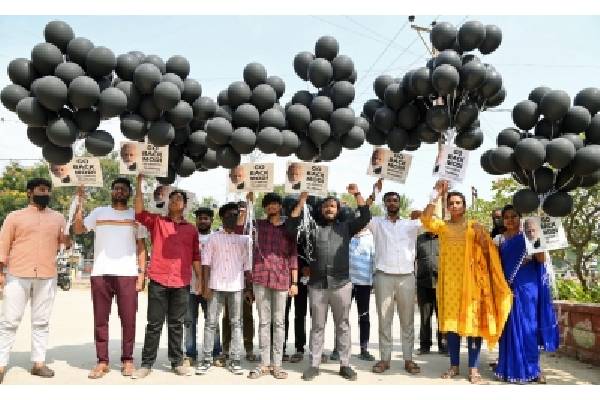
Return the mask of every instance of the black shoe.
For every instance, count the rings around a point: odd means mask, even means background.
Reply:
[[[332,361],[338,361],[340,360],[340,356],[338,351],[334,349],[330,355],[329,359]]]
[[[346,379],[350,380],[351,381],[355,381],[357,378],[357,374],[351,367],[347,366],[343,366],[341,367],[340,368],[339,375]]]
[[[360,355],[359,354],[359,359],[366,361],[374,361],[375,359],[376,358],[365,349],[362,349]]]
[[[316,367],[312,367],[312,366],[307,369],[306,369],[302,375],[302,379],[306,381],[310,381],[320,374],[319,369]]]
[[[418,354],[416,355],[425,355],[430,354],[430,349],[427,349],[419,348],[416,353]]]

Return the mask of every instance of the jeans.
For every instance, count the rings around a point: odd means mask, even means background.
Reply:
[[[182,365],[183,361],[183,351],[182,347],[183,337],[183,325],[187,307],[189,290],[189,286],[185,286],[180,288],[173,288],[164,286],[150,279],[148,287],[147,323],[143,348],[142,353],[142,367],[151,368],[156,360],[161,334],[165,319],[167,320],[168,336],[168,357],[171,364],[174,367]]]
[[[197,345],[197,330],[199,311],[199,306],[202,307],[205,323],[207,318],[207,302],[204,298],[193,293],[190,293],[186,315],[184,323],[185,329],[185,340],[186,356],[195,360],[198,356]],[[215,331],[213,357],[217,356],[221,353],[220,332],[219,324],[217,324]]]
[[[213,291],[212,298],[208,301],[207,310],[208,316],[205,323],[203,346],[203,356],[205,361],[212,361],[212,355],[214,347],[214,342],[215,330],[221,309],[226,302],[230,312],[229,312],[231,339],[229,356],[231,360],[240,361],[240,356],[242,335],[241,328],[241,313],[242,291],[231,292]]]
[[[280,368],[282,362],[284,335],[284,316],[286,303],[288,295],[288,291],[284,290],[274,290],[260,285],[254,284],[254,291],[259,317],[259,345],[262,365],[267,366],[272,365]]]
[[[352,293],[352,297],[356,300],[358,316],[360,346],[361,350],[367,350],[370,336],[370,328],[369,309],[370,297],[372,286],[368,285],[357,285],[353,284]]]
[[[460,360],[460,346],[461,338],[456,332],[447,332],[448,349],[451,363],[451,366],[459,366]],[[477,368],[479,363],[479,358],[482,341],[482,337],[468,337],[467,341],[468,347],[468,362],[469,368]]]

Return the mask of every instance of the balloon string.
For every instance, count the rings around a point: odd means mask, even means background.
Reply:
[[[564,184],[559,188],[556,190],[558,191],[564,188],[565,187],[567,187],[575,177],[573,174],[565,184]]]

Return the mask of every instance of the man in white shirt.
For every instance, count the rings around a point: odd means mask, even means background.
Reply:
[[[74,221],[74,232],[79,235],[94,230],[94,261],[91,277],[91,287],[94,318],[94,334],[98,363],[87,376],[91,379],[99,379],[109,372],[109,359],[108,354],[109,332],[108,325],[112,301],[115,296],[122,327],[122,342],[121,371],[124,376],[130,376],[134,373],[133,352],[135,341],[135,333],[138,292],[143,290],[146,260],[145,238],[147,234],[145,228],[135,221],[134,210],[127,206],[131,193],[131,184],[127,178],[116,178],[111,185],[112,206],[94,208],[84,220],[83,215],[84,189],[80,186],[78,192],[79,202]]]
[[[385,217],[373,217],[368,225],[368,229],[372,232],[375,245],[375,277],[374,281],[376,305],[379,321],[379,338],[380,360],[373,367],[373,372],[381,373],[390,368],[392,344],[392,325],[395,305],[398,312],[401,326],[404,369],[411,374],[420,373],[420,367],[411,359],[414,346],[414,301],[416,288],[414,272],[415,252],[416,239],[421,225],[418,212],[411,213],[411,219],[403,219],[399,217],[400,195],[395,192],[387,192],[383,197],[386,213]],[[374,186],[374,190],[381,191],[382,183],[381,178]],[[375,191],[366,202],[369,206],[375,198]]]

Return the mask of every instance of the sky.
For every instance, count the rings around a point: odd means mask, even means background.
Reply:
[[[268,74],[281,76],[286,84],[286,92],[281,100],[284,105],[297,90],[316,90],[294,74],[292,63],[295,54],[301,51],[314,51],[314,44],[321,35],[332,35],[339,41],[340,53],[351,57],[358,72],[355,100],[351,106],[358,116],[366,100],[376,97],[372,87],[374,79],[382,73],[401,78],[407,70],[425,65],[428,53],[415,31],[407,23],[407,16],[316,15],[292,16],[49,16],[0,16],[0,45],[0,87],[10,84],[5,68],[12,59],[20,57],[29,58],[31,49],[43,40],[43,28],[48,21],[59,19],[70,24],[76,35],[88,38],[95,44],[108,47],[117,55],[132,50],[139,50],[147,54],[158,54],[165,60],[176,53],[185,56],[191,64],[190,77],[201,82],[204,96],[215,97],[233,81],[242,80],[243,67],[250,62],[260,62],[267,68]],[[464,182],[456,186],[470,198],[470,186],[476,187],[480,198],[491,199],[491,184],[494,177],[488,175],[480,168],[479,159],[482,152],[495,146],[495,137],[502,129],[512,126],[510,111],[517,102],[526,99],[532,89],[541,85],[564,90],[573,98],[578,91],[586,87],[600,87],[600,63],[599,59],[600,16],[532,16],[420,15],[415,22],[426,27],[433,20],[450,22],[456,25],[468,20],[478,20],[486,24],[497,24],[503,31],[502,45],[493,54],[482,57],[482,61],[494,65],[501,74],[507,91],[507,98],[497,111],[486,111],[479,116],[485,137],[483,146],[469,154],[469,168]],[[438,146],[425,144],[414,153],[407,181],[404,185],[385,181],[384,191],[394,190],[411,197],[413,208],[424,208],[435,180],[431,173]],[[340,157],[329,163],[329,189],[342,193],[349,182],[357,183],[364,194],[370,193],[374,178],[365,175],[372,146],[366,143],[358,150],[344,150]],[[41,150],[26,139],[26,126],[20,122],[15,114],[0,105],[0,170],[4,169],[8,159],[21,159],[26,166],[34,162],[27,159],[41,159]],[[175,185],[195,193],[198,198],[211,196],[222,202],[229,199],[225,189],[226,171],[221,168],[207,172],[196,172],[191,177],[178,179]],[[283,183],[286,159],[261,154],[260,162],[275,162],[275,183]],[[103,123],[100,128],[112,133],[117,143],[123,138],[117,118]]]

